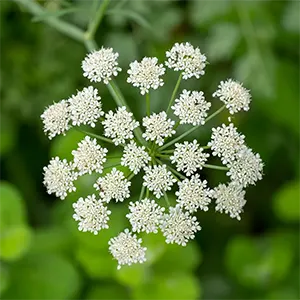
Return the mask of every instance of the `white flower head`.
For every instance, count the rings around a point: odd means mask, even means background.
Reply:
[[[231,79],[229,79],[225,81],[221,81],[216,92],[213,93],[213,97],[217,97],[225,104],[227,109],[229,110],[230,114],[233,114],[238,112],[243,109],[244,111],[248,111],[249,109],[249,105],[251,101],[251,95],[247,89],[243,87],[244,86],[240,83]]]
[[[167,115],[164,111],[159,113],[158,114],[154,113],[148,117],[144,117],[143,120],[143,125],[146,129],[145,134],[144,132],[142,136],[148,141],[148,140],[153,141],[160,146],[162,146],[164,142],[164,138],[170,137],[177,132],[173,129],[173,127],[176,123],[170,119],[167,119]]]
[[[113,76],[117,76],[121,69],[118,65],[117,59],[119,55],[118,53],[114,52],[112,48],[106,48],[102,47],[100,50],[89,53],[82,62],[83,76],[88,78],[92,82],[99,82],[103,81],[105,85],[108,84],[110,80],[111,80]]]
[[[195,216],[191,216],[188,212],[184,212],[179,206],[169,207],[169,213],[164,215],[162,223],[160,227],[163,234],[166,238],[166,243],[172,243],[170,244],[176,243],[185,247],[189,239],[194,239],[196,232],[202,230]]]
[[[74,186],[74,182],[77,178],[78,174],[74,170],[74,165],[66,161],[68,160],[60,160],[59,157],[56,157],[51,159],[48,166],[43,168],[44,174],[44,180],[43,182],[47,189],[48,194],[54,194],[63,200],[67,196],[67,192],[71,192],[76,190],[76,187]]]
[[[123,172],[120,171],[115,168],[113,168],[111,172],[107,174],[103,177],[98,178],[95,184],[94,183],[94,188],[99,191],[99,194],[103,201],[109,202],[111,199],[115,199],[118,203],[118,201],[122,202],[125,199],[130,197],[130,193],[129,188],[131,184],[131,182],[126,179]]]
[[[96,139],[92,139],[87,135],[82,141],[78,143],[78,149],[71,152],[74,157],[74,165],[78,170],[80,176],[87,173],[91,174],[94,171],[98,173],[102,173],[103,169],[103,165],[106,161],[106,155],[108,151],[106,148],[102,148],[99,144],[98,146]]]
[[[222,162],[225,164],[232,161],[236,159],[236,154],[241,150],[244,145],[245,136],[239,133],[232,123],[228,125],[222,124],[223,125],[212,129],[212,133],[211,140],[208,144],[211,148],[213,152],[212,153],[213,156],[217,156],[221,158]]]
[[[207,180],[200,180],[199,175],[197,174],[191,177],[191,179],[186,179],[178,183],[179,189],[180,190],[175,193],[177,197],[178,206],[187,210],[191,213],[195,212],[199,209],[206,211],[208,210],[208,206],[211,201],[212,192],[207,186]]]
[[[193,142],[176,143],[175,145],[175,149],[173,154],[170,158],[172,163],[175,164],[178,171],[183,171],[188,176],[189,176],[197,171],[197,169],[201,169],[209,157],[208,153],[203,152],[203,148],[200,147],[200,146],[195,139]]]
[[[134,139],[133,130],[139,126],[139,122],[135,121],[132,113],[127,111],[126,106],[118,107],[116,113],[110,111],[105,115],[105,119],[102,123],[104,127],[104,135],[107,137],[112,138],[113,142],[117,145],[124,143],[126,139]]]
[[[70,129],[70,112],[69,107],[67,101],[63,100],[61,102],[55,103],[51,105],[45,110],[41,116],[41,118],[43,122],[44,127],[44,131],[45,133],[49,132],[48,136],[50,140],[57,135],[61,134],[65,135],[65,132]]]
[[[150,160],[151,162],[151,158],[149,155],[145,150],[145,146],[137,146],[137,145],[134,141],[130,141],[130,143],[125,146],[124,149],[123,155],[121,159],[121,165],[126,166],[128,166],[131,171],[135,174],[139,172],[141,168],[145,167]]]
[[[113,256],[118,262],[118,266],[117,269],[120,269],[122,265],[129,265],[137,263],[145,263],[146,259],[145,255],[147,248],[141,246],[142,239],[137,239],[136,235],[131,233],[128,229],[126,229],[122,232],[116,237],[110,239],[109,243],[109,250]]]
[[[161,222],[165,208],[159,206],[155,201],[146,198],[139,201],[134,202],[130,202],[129,207],[130,213],[126,215],[130,222],[132,226],[132,231],[136,232],[157,233],[158,231],[158,227]]]
[[[73,95],[68,99],[70,112],[70,116],[73,126],[84,124],[85,125],[87,124],[94,128],[100,116],[104,115],[104,113],[102,110],[102,105],[100,101],[101,97],[98,94],[98,90],[90,86],[86,88],[85,87],[82,91],[78,91],[76,95]]]
[[[195,48],[189,43],[176,43],[170,50],[166,52],[166,56],[168,60],[166,62],[167,67],[176,71],[182,71],[183,79],[187,79],[192,77],[196,77],[198,79],[205,74],[204,68],[205,68],[207,62],[206,60],[206,56],[201,53],[199,48]]]
[[[216,199],[216,205],[215,210],[223,213],[223,210],[227,214],[229,214],[231,218],[237,218],[237,220],[241,220],[240,214],[243,212],[243,208],[247,201],[244,199],[245,193],[242,188],[242,186],[234,182],[231,182],[227,185],[223,184],[219,184],[219,186],[214,189],[212,193],[212,197]]]
[[[205,125],[205,119],[207,116],[207,112],[211,106],[210,102],[205,101],[204,93],[201,90],[200,92],[196,91],[191,91],[183,90],[179,97],[179,99],[175,99],[175,104],[171,107],[174,111],[174,114],[180,118],[180,124],[191,124],[194,126],[201,125]]]
[[[158,88],[164,84],[163,80],[159,77],[165,74],[165,69],[162,64],[158,64],[158,59],[155,57],[149,58],[151,57],[144,57],[141,62],[135,61],[130,64],[130,68],[127,72],[129,75],[127,82],[132,84],[135,87],[139,87],[142,95],[149,92],[150,88],[154,89]]]
[[[77,202],[73,204],[74,211],[73,218],[77,221],[79,221],[78,226],[79,231],[88,232],[93,232],[96,236],[101,229],[108,229],[109,227],[107,223],[109,220],[109,215],[112,213],[104,206],[102,201],[96,199],[96,197],[93,193],[92,195],[87,196],[87,198],[79,198]]]
[[[157,198],[160,198],[166,191],[171,190],[172,185],[176,182],[176,180],[173,176],[171,172],[169,171],[168,170],[166,165],[154,165],[153,167],[149,166],[144,168],[145,174],[143,177],[144,180],[143,185],[147,187]]]
[[[236,182],[245,187],[251,184],[251,185],[257,183],[255,182],[262,179],[263,163],[261,159],[259,154],[253,153],[251,149],[245,146],[236,154],[236,160],[229,163],[226,165],[230,168],[226,175],[230,176],[231,180]]]

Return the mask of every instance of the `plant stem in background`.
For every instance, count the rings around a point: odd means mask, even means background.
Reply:
[[[166,202],[169,207],[170,207],[170,203],[166,192],[164,192],[164,197]]]
[[[43,19],[43,22],[54,28],[60,32],[71,38],[80,42],[84,43],[85,39],[84,35],[84,31],[73,25],[61,20],[54,16]],[[24,7],[31,13],[35,16],[41,16],[46,14],[47,10],[45,9],[39,4],[35,1],[29,0],[13,0],[17,3]]]
[[[159,149],[160,151],[165,149],[172,145],[186,136],[191,133],[198,129],[198,128],[203,125],[199,125],[190,129],[171,141],[160,148]],[[225,105],[224,105],[216,111],[205,120],[206,122],[208,121],[225,109]]]
[[[104,136],[100,136],[96,134],[82,130],[78,128],[77,129],[77,130],[87,135],[103,141],[111,144],[115,144],[114,143],[111,139],[103,137]],[[122,144],[120,144],[120,146],[125,146]]]
[[[182,73],[180,73],[179,77],[176,84],[171,97],[166,113],[167,111],[167,115],[175,99],[176,94],[179,87],[180,83],[182,79]]]
[[[213,165],[208,164],[204,164],[204,167],[207,168],[219,170],[226,170],[226,171],[230,169],[228,167]]]
[[[148,93],[146,93],[146,111],[148,116],[150,116],[150,94]]]
[[[98,9],[94,18],[92,18],[89,24],[88,29],[85,34],[86,41],[87,40],[93,40],[96,32],[107,8],[109,4],[110,0],[103,0],[99,8]]]

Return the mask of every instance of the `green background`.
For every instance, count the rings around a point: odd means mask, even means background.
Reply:
[[[43,23],[48,18],[59,17],[85,30],[92,13],[92,1],[38,1],[50,12],[36,19],[22,6],[10,1],[1,1],[1,120],[0,247],[0,291],[2,299],[299,299],[299,1],[112,1],[96,33],[96,42],[101,45],[113,47],[120,55],[119,61],[123,71],[116,80],[139,121],[145,112],[145,102],[136,89],[126,83],[126,70],[131,61],[147,56],[156,56],[163,62],[167,50],[176,42],[189,41],[207,55],[209,63],[206,68],[206,75],[199,80],[184,81],[180,88],[203,90],[208,98],[216,88],[219,81],[231,77],[243,82],[251,91],[253,98],[250,112],[236,115],[233,121],[246,136],[247,144],[260,154],[265,164],[263,180],[248,189],[246,195],[247,203],[240,222],[215,212],[213,207],[207,212],[196,214],[203,229],[187,247],[167,246],[160,235],[144,236],[144,243],[149,249],[148,263],[118,270],[107,249],[107,240],[128,225],[124,217],[127,211],[126,204],[112,206],[111,228],[96,235],[78,232],[76,223],[72,218],[72,203],[80,196],[89,195],[95,176],[82,177],[77,184],[78,191],[63,201],[47,195],[42,184],[42,169],[53,155],[69,158],[83,134],[71,130],[65,137],[57,137],[50,142],[43,133],[40,116],[46,106],[68,97],[90,83],[82,76],[80,64],[87,52],[84,46]],[[151,93],[152,110],[158,112],[166,108],[178,74],[168,69],[163,88]],[[201,144],[209,140],[211,127],[227,121],[228,113],[223,113],[189,139],[197,138]],[[208,179],[210,187],[227,180],[222,172],[206,170],[200,175]],[[105,86],[97,84],[106,111],[116,106]],[[133,200],[139,194],[139,185],[132,185]],[[217,100],[212,100],[213,110],[220,104]]]

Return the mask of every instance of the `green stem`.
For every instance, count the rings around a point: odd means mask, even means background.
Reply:
[[[50,26],[69,37],[80,42],[84,42],[85,39],[83,31],[75,26],[59,19],[58,18],[53,16],[45,19],[43,21]],[[31,0],[13,0],[17,3],[23,7],[24,7],[31,13],[35,16],[39,16],[43,15],[48,11],[45,9],[39,4],[35,1]]]
[[[166,202],[169,207],[170,207],[170,203],[166,192],[164,192],[164,197]]]
[[[91,21],[89,24],[89,26],[87,31],[85,34],[86,41],[87,40],[93,40],[98,27],[104,15],[106,9],[110,1],[111,0],[103,0],[101,4],[96,13],[95,18],[91,19]]]
[[[93,39],[88,39],[84,41],[85,46],[88,51],[91,52],[94,50],[98,49],[98,45],[96,43]]]
[[[219,170],[225,170],[225,171],[229,170],[229,168],[221,166],[206,164],[204,164],[204,167],[207,168]]]
[[[112,80],[107,84],[108,89],[115,101],[118,106],[126,106],[129,111],[130,111],[129,107],[126,102],[126,101],[116,83]],[[138,127],[134,129],[134,132],[137,139],[142,145],[146,145],[146,143],[142,136],[142,132],[140,128],[141,127]]]
[[[146,192],[146,198],[149,198],[149,189],[147,187]]]
[[[75,128],[79,131],[87,135],[103,141],[109,143],[116,145],[114,143],[111,139],[104,137],[98,135],[90,132],[88,132],[79,128]],[[123,146],[122,144],[119,145]]]
[[[128,176],[127,180],[131,180],[135,175],[133,172]]]
[[[107,163],[109,164],[104,164],[104,168],[102,169],[106,169],[116,167],[121,166],[120,163]]]
[[[168,107],[166,112],[168,113],[175,99],[176,94],[179,87],[180,83],[182,79],[182,73],[180,73],[179,77],[176,84],[171,97]]]
[[[169,168],[171,172],[175,174],[182,179],[186,179],[186,177],[173,168],[171,166],[167,165],[167,168]],[[164,164],[160,159],[156,158],[156,160],[160,165],[164,165]],[[178,179],[175,175],[174,177],[178,180]]]
[[[143,197],[145,191],[145,187],[146,186],[142,185],[141,191],[140,194],[139,199],[140,201]]]
[[[161,151],[167,148],[183,138],[196,130],[203,125],[200,125],[193,127],[176,138],[172,140],[171,141],[160,148],[158,149]],[[208,121],[225,109],[225,105],[224,105],[216,111],[205,120],[206,123]]]
[[[150,105],[150,94],[148,93],[146,93],[146,112],[149,117],[150,115],[150,110],[151,112]]]

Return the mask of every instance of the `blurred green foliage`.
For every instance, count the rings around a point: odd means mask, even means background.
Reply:
[[[2,299],[299,299],[299,30],[299,1],[289,1],[112,1],[97,32],[96,39],[99,45],[111,46],[120,53],[120,64],[125,71],[132,60],[148,56],[156,56],[163,61],[165,52],[174,42],[189,41],[206,53],[210,63],[203,78],[184,82],[182,88],[204,90],[208,96],[212,93],[220,80],[233,76],[251,90],[253,97],[250,113],[237,115],[234,121],[246,136],[249,145],[262,155],[265,165],[265,178],[247,191],[247,206],[240,222],[212,211],[197,214],[203,229],[186,248],[166,245],[161,235],[149,235],[142,237],[150,253],[146,264],[123,268],[119,272],[107,249],[107,240],[128,225],[126,219],[126,205],[118,204],[111,208],[112,212],[111,229],[100,232],[98,236],[79,232],[72,218],[72,202],[90,193],[95,176],[84,176],[78,182],[77,191],[63,202],[47,195],[42,185],[42,168],[54,154],[68,159],[83,134],[72,130],[64,137],[58,137],[50,143],[44,135],[39,117],[47,105],[68,97],[87,84],[81,73],[80,63],[86,53],[84,46],[43,23],[48,18],[59,17],[85,30],[93,11],[92,1],[47,0],[39,2],[48,12],[36,19],[22,6],[10,1],[1,1],[1,131],[0,235],[0,291]],[[152,93],[153,110],[163,110],[176,81],[177,74],[167,71],[165,87]],[[140,118],[145,108],[136,90],[126,84],[124,71],[117,79],[136,116]],[[206,171],[202,173],[212,186],[225,179],[223,174]],[[99,88],[105,110],[114,107],[114,102],[101,84]],[[210,132],[206,129],[195,135],[204,141],[208,140]],[[132,186],[133,199],[138,196],[137,184]],[[223,114],[216,122],[225,121],[227,116]]]

